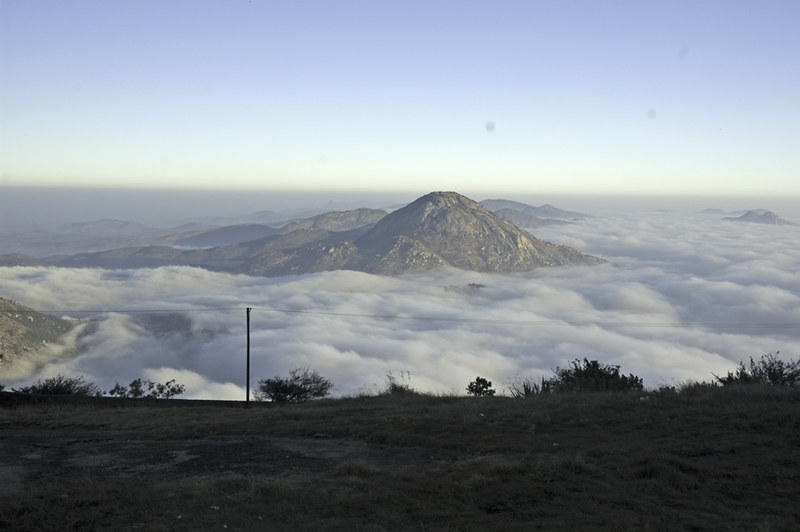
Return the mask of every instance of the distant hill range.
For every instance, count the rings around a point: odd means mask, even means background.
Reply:
[[[77,233],[89,236],[115,236],[113,237],[140,235],[157,232],[158,230],[140,223],[134,222],[111,219],[102,219],[90,222],[82,222],[65,224],[62,228],[65,233]]]
[[[227,226],[198,232],[186,237],[175,240],[175,245],[189,247],[212,247],[235,243],[240,243],[301,230],[343,231],[374,224],[386,215],[386,211],[375,209],[362,208],[348,211],[338,211],[325,213],[290,222],[279,228],[258,224],[247,224]]]
[[[191,234],[191,235],[180,238],[174,240],[174,244],[181,247],[200,248],[214,247],[232,243],[246,242],[282,233],[280,229],[261,224],[240,224],[198,231]]]
[[[571,222],[553,218],[543,218],[526,214],[518,210],[508,208],[504,208],[493,211],[494,214],[506,220],[519,227],[529,229],[545,226],[554,225],[565,225]]]
[[[19,357],[34,352],[49,343],[56,343],[60,337],[73,327],[70,322],[39,313],[14,301],[0,297],[0,366],[10,362]]]
[[[47,257],[37,263],[67,267],[136,268],[169,265],[192,265],[215,270],[264,276],[278,276],[344,269],[390,274],[428,269],[446,265],[469,270],[496,272],[524,271],[543,266],[602,263],[602,259],[582,254],[575,249],[542,241],[476,202],[454,192],[433,192],[389,214],[378,209],[359,209],[326,213],[288,223],[279,229],[254,223],[193,231],[171,239],[173,245],[128,246],[104,251]],[[490,200],[490,205],[527,216],[520,208],[541,209],[514,202]],[[547,206],[547,211],[565,216],[579,215]]]
[[[513,223],[507,216],[519,216],[512,213],[518,213],[525,216],[516,218],[519,220],[529,220],[540,225],[557,224],[567,220],[577,220],[589,218],[592,216],[578,212],[562,210],[551,205],[547,204],[538,207],[515,201],[500,199],[489,199],[480,202],[486,209],[507,219]],[[523,225],[523,227],[534,227],[537,225]]]
[[[724,217],[723,220],[739,222],[754,223],[777,225],[788,225],[793,226],[798,225],[782,218],[770,211],[760,210],[750,210],[740,216],[734,217]]]
[[[350,269],[370,272],[391,274],[429,269],[447,265],[467,270],[495,272],[510,272],[531,270],[538,267],[580,264],[598,264],[605,261],[581,253],[574,249],[545,242],[489,211],[480,204],[455,192],[433,192],[418,199],[407,206],[388,214],[366,231],[347,235],[353,237],[340,241],[317,242],[294,249],[284,249],[254,257],[237,270],[243,273],[272,276],[340,269]]]

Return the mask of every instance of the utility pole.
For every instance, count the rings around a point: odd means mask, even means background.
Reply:
[[[250,406],[250,319],[251,307],[247,307],[246,310],[247,336],[247,350],[246,373],[246,407],[249,408]]]

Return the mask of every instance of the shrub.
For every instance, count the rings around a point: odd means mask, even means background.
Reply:
[[[393,395],[413,393],[415,392],[410,386],[411,375],[410,371],[400,371],[398,378],[391,371],[386,374],[386,387],[384,393],[386,395]]]
[[[778,358],[779,352],[774,354],[770,353],[762,356],[757,363],[751,356],[749,360],[749,367],[745,366],[744,362],[740,362],[738,368],[733,372],[729,372],[723,378],[713,374],[718,383],[724,386],[740,384],[763,384],[775,386],[786,386],[793,387],[800,384],[800,361],[784,361]]]
[[[31,385],[16,389],[13,389],[14,392],[31,394],[52,395],[98,396],[102,396],[102,390],[95,383],[86,382],[83,376],[75,377],[66,377],[59,374],[58,376],[42,380],[41,379]]]
[[[710,393],[720,388],[718,383],[710,381],[705,381],[688,380],[675,384],[661,384],[656,389],[651,391],[651,393],[666,396],[674,396],[679,394],[684,395],[692,395],[697,396]]]
[[[143,381],[140,377],[131,382],[128,387],[123,386],[118,383],[112,389],[108,391],[108,395],[126,398],[144,398],[167,399],[183,394],[185,390],[185,386],[181,384],[177,384],[174,379],[170,380],[165,383],[155,383],[149,380]]]
[[[539,395],[552,392],[550,381],[546,380],[542,377],[539,382],[537,382],[529,378],[519,378],[511,382],[508,389],[511,396],[515,398],[530,398]]]
[[[495,396],[495,391],[492,387],[492,382],[479,376],[475,380],[469,384],[466,389],[468,394],[476,397],[491,396]]]
[[[288,378],[275,377],[258,381],[257,389],[252,393],[255,401],[267,401],[297,403],[328,396],[332,387],[331,382],[317,373],[306,368],[296,368],[290,371]]]
[[[643,382],[641,378],[632,374],[626,376],[620,373],[619,366],[606,365],[594,360],[590,361],[584,358],[582,362],[577,359],[571,362],[568,368],[557,367],[554,371],[555,377],[542,382],[547,382],[547,386],[555,392],[569,392],[574,393],[596,391],[630,391],[643,389]]]

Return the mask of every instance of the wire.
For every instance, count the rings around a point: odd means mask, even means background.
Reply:
[[[788,329],[800,328],[800,323],[763,324],[745,323],[695,323],[689,324],[658,322],[605,322],[566,320],[525,320],[426,316],[338,312],[268,307],[249,307],[256,310],[279,313],[366,319],[420,321],[428,321],[498,325],[522,325],[600,327],[666,328],[751,328]],[[41,310],[37,311],[15,310],[14,314],[25,315],[34,313],[47,314],[142,314],[204,312],[241,312],[247,307],[202,307],[200,308],[142,309],[73,309]],[[8,309],[0,312],[11,313]]]
[[[680,324],[661,322],[644,323],[640,322],[602,322],[565,320],[561,321],[547,320],[521,320],[499,319],[467,318],[432,316],[413,316],[387,315],[304,310],[287,309],[264,307],[254,307],[254,309],[272,312],[359,318],[396,320],[437,321],[509,325],[559,325],[582,326],[618,326],[641,327],[674,328],[733,327],[766,328],[800,328],[800,324],[764,324],[716,323]]]
[[[96,309],[92,310],[80,309],[56,309],[34,310],[16,310],[0,309],[0,313],[5,311],[8,315],[14,313],[19,315],[34,314],[102,314],[113,313],[124,314],[147,313],[173,313],[196,312],[219,311],[241,311],[244,307],[204,307],[200,308],[142,309]]]

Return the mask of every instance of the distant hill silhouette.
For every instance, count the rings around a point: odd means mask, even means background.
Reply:
[[[479,202],[489,211],[494,212],[512,210],[537,218],[552,218],[564,220],[590,218],[591,216],[579,212],[562,210],[549,204],[545,204],[538,207],[515,201],[499,199],[490,199]]]
[[[530,215],[514,209],[506,208],[493,211],[495,214],[519,227],[528,229],[533,228],[554,225],[562,225],[571,223],[561,219],[551,218],[542,218]]]
[[[362,208],[348,211],[333,211],[285,223],[282,227],[276,227],[260,224],[249,224],[231,225],[198,232],[186,237],[174,241],[176,245],[186,247],[206,248],[246,242],[276,235],[285,234],[300,230],[345,231],[373,224],[387,214],[384,210]]]
[[[760,211],[751,210],[738,217],[726,217],[722,220],[741,222],[766,224],[777,225],[797,225],[776,215],[770,211]]]
[[[377,209],[362,209],[326,213],[290,223],[279,229],[257,224],[237,225],[185,233],[173,240],[184,249],[170,245],[126,246],[104,251],[55,256],[39,260],[39,264],[67,267],[135,268],[171,265],[189,265],[215,270],[266,276],[279,276],[342,269],[391,274],[448,266],[477,271],[500,272],[524,271],[539,267],[578,264],[597,264],[603,261],[566,246],[559,246],[540,240],[472,200],[454,192],[432,192],[389,214]],[[5,256],[9,262],[27,260],[19,256]]]
[[[286,233],[301,229],[305,230],[318,229],[333,231],[345,231],[375,224],[387,214],[385,210],[363,208],[346,211],[334,211],[291,222],[282,227],[282,232]]]
[[[89,222],[68,223],[62,226],[61,230],[68,233],[79,233],[86,236],[136,236],[154,233],[158,233],[158,229],[139,223],[112,219],[102,219]]]
[[[197,248],[214,247],[228,244],[245,242],[281,233],[280,229],[261,224],[243,224],[239,225],[232,225],[211,229],[201,231],[186,237],[175,240],[175,245],[186,247],[193,247]]]

